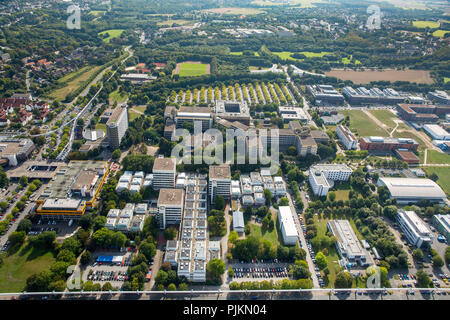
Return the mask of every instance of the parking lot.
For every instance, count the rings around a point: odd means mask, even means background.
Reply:
[[[257,279],[265,280],[270,279],[279,280],[277,279],[289,278],[289,263],[279,262],[275,260],[273,261],[264,263],[264,261],[251,263],[235,263],[231,266],[234,272],[233,281],[249,281]]]
[[[38,219],[37,223],[33,224],[31,229],[28,235],[37,235],[43,232],[48,231],[55,231],[57,235],[63,235],[71,233],[76,229],[77,225],[76,221],[69,222],[71,221],[64,220]]]
[[[107,282],[111,283],[113,287],[120,288],[125,280],[127,279],[127,270],[135,253],[130,250],[129,252],[128,249],[126,251],[118,252],[96,252],[93,256],[92,262],[89,264],[83,272],[82,280],[87,281],[89,280],[95,283],[100,283],[101,286]],[[112,263],[107,263],[97,262],[97,257],[100,256],[108,256],[106,255],[118,256],[122,257],[121,261],[116,262]]]

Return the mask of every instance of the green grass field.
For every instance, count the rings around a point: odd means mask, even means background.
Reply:
[[[278,56],[282,59],[286,60],[288,59],[297,61],[301,61],[304,59],[300,59],[292,57],[292,56],[294,53],[295,52],[284,51],[282,52],[271,52],[274,54]],[[306,51],[299,52],[299,53],[304,55],[308,58],[324,57],[322,56],[329,54],[332,54],[329,52],[324,51],[319,53]]]
[[[423,140],[413,133],[411,132],[400,132],[396,131],[395,133],[394,131],[393,137],[398,138],[411,138],[417,141],[419,145],[418,150],[422,151],[423,150],[426,148],[426,145]]]
[[[446,83],[450,81],[450,78],[448,77],[444,77],[444,83]]]
[[[444,30],[437,30],[433,32],[433,36],[436,37],[443,37],[448,33],[450,33],[450,31]]]
[[[388,110],[370,110],[369,112],[372,114],[379,120],[385,124],[392,129],[395,128],[396,124],[393,120],[393,119],[397,119],[396,115],[391,112]]]
[[[342,200],[344,201],[349,200],[349,194],[350,190],[332,190],[336,195],[336,200],[334,201]]]
[[[119,88],[114,91],[110,93],[109,98],[111,104],[113,104],[115,102],[120,103],[125,102],[128,96],[127,94],[121,95],[120,96],[119,89]]]
[[[182,77],[202,76],[207,74],[207,64],[202,64],[186,63],[182,63],[180,69],[179,76]]]
[[[88,71],[93,67],[91,66],[86,66],[82,68],[81,68],[78,70],[67,74],[56,81],[59,83],[63,83],[69,81],[71,81],[82,75],[84,73]]]
[[[380,127],[361,110],[343,110],[339,112],[345,116],[350,115],[350,128],[354,133],[358,133],[359,136],[388,136],[388,132]]]
[[[56,89],[49,93],[49,96],[54,99],[61,101],[65,99],[67,95],[74,91],[86,81],[102,67],[101,66],[89,67],[89,70],[85,70],[81,73],[79,69],[77,72],[71,74],[71,76],[67,75],[62,78],[71,79],[66,86],[58,89]]]
[[[415,26],[417,28],[427,28],[427,27],[431,29],[437,28],[441,25],[440,24],[439,22],[429,21],[413,21],[413,26]]]
[[[280,245],[276,224],[275,225],[274,229],[271,231],[267,231],[263,232],[260,226],[256,225],[257,224],[250,223],[250,231],[251,229],[250,235],[251,235],[259,239],[263,238],[269,241],[274,245]],[[273,214],[273,218],[275,222],[277,218],[277,214]]]
[[[108,37],[102,40],[105,41],[103,42],[109,43],[111,39],[120,37],[121,35],[124,31],[123,29],[110,29],[112,30],[108,30],[98,33],[98,35],[103,36],[101,35],[108,34]]]
[[[427,164],[450,164],[450,155],[434,150],[428,150],[427,153]]]
[[[36,273],[38,273],[44,270],[48,270],[51,265],[55,260],[54,254],[52,252],[35,249],[27,246],[23,246],[16,252],[6,257],[0,269],[0,292],[22,292],[25,287],[27,278]]]
[[[106,124],[102,123],[97,123],[96,125],[96,129],[98,130],[102,130],[105,134],[106,135],[107,133]]]
[[[101,16],[105,14],[106,12],[107,11],[97,10],[93,10],[89,12],[91,14],[95,16]]]
[[[430,174],[435,173],[437,174],[439,178],[437,182],[448,196],[450,193],[450,167],[427,167],[423,169],[427,172],[428,175],[432,175]]]

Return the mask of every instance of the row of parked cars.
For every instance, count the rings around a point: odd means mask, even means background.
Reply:
[[[3,252],[7,251],[8,248],[10,244],[10,243],[9,239],[2,247],[1,252]]]
[[[275,278],[273,277],[285,278],[289,276],[289,272],[287,267],[253,267],[251,268],[233,268],[235,278]]]
[[[307,245],[308,250],[310,254],[312,260],[314,264],[316,264],[315,255],[315,253],[309,240],[305,237]],[[319,284],[321,288],[326,286],[323,279],[319,271],[320,271],[318,267],[316,265],[315,269]],[[306,236],[306,227],[305,225],[302,217],[299,217],[300,224],[304,235]]]
[[[88,280],[97,281],[125,281],[127,278],[127,271],[107,271],[97,270],[88,275]]]

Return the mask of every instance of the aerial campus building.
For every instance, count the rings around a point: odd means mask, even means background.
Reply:
[[[388,88],[381,90],[377,88],[366,89],[365,87],[359,87],[355,89],[351,87],[344,87],[342,91],[344,95],[350,103],[358,104],[365,103],[395,104],[403,102],[407,98],[402,96],[396,91],[394,89]]]
[[[382,177],[378,179],[377,186],[385,186],[389,190],[391,199],[397,199],[397,203],[402,204],[415,203],[421,200],[428,200],[432,202],[444,203],[447,197],[445,193],[437,183],[429,179],[415,178]]]
[[[338,125],[336,129],[336,133],[339,138],[339,139],[348,150],[355,149],[357,148],[358,142],[356,136],[352,133],[350,129],[345,126],[341,125]]]
[[[128,117],[127,106],[121,106],[111,107],[105,110],[100,118],[100,122],[106,123],[107,134],[107,138],[110,146],[114,149],[120,148],[119,147],[122,139],[128,127]]]
[[[232,221],[233,225],[233,230],[237,232],[238,233],[244,233],[244,229],[245,227],[243,213],[240,211],[234,211],[233,213],[233,217]]]
[[[231,172],[230,165],[224,164],[223,165],[209,166],[209,188],[210,202],[214,203],[216,197],[219,195],[223,196],[224,199],[230,199],[231,195]]]
[[[436,110],[436,106],[432,105],[420,104],[397,104],[397,111],[401,119],[408,121],[417,122],[430,123],[437,122],[439,119],[438,115],[435,114]]]
[[[280,206],[278,209],[278,217],[280,228],[282,234],[284,245],[294,245],[297,243],[298,237],[297,229],[293,218],[292,213],[290,206]]]
[[[175,188],[176,166],[176,162],[174,158],[166,158],[160,157],[162,158],[155,158],[153,168],[152,170],[153,174],[153,178],[152,182],[154,190],[158,190],[164,188]]]
[[[436,91],[430,92],[428,94],[428,98],[439,103],[447,105],[450,105],[450,96],[444,91],[438,90],[434,90]]]
[[[34,149],[34,142],[30,139],[21,139],[13,138],[5,136],[0,136],[0,166],[17,166],[19,162],[26,160],[30,156]]]
[[[417,151],[419,145],[418,142],[413,139],[409,138],[399,138],[387,137],[372,136],[368,137],[361,137],[359,141],[361,150],[367,150],[370,152],[380,152],[378,153],[386,152],[390,153],[397,149],[402,149],[410,151]]]
[[[406,237],[410,243],[418,248],[422,247],[423,244],[431,244],[433,240],[432,233],[430,229],[426,225],[417,215],[414,211],[407,211],[400,209],[397,215],[397,220],[401,229]]]
[[[353,266],[358,264],[362,266],[365,266],[369,264],[367,251],[363,249],[359,241],[348,220],[329,220],[327,224],[328,229],[337,239],[336,243],[336,247],[339,254],[341,258],[340,262],[341,266]]]
[[[161,229],[165,229],[167,225],[180,223],[184,207],[184,190],[180,189],[161,189],[159,192],[158,203],[157,201],[158,211],[158,218],[159,224]]]
[[[347,181],[352,173],[352,169],[346,165],[342,164],[318,164],[313,166],[309,170],[309,182],[312,188],[314,194],[318,196],[326,196],[328,192],[334,185],[334,181]]]
[[[316,104],[320,105],[324,103],[335,104],[344,104],[344,96],[337,91],[336,91],[334,87],[330,85],[309,85],[305,87],[310,95],[311,94],[314,99]]]
[[[191,124],[199,123],[201,126],[202,133],[203,132],[212,127],[213,121],[211,110],[209,107],[182,107],[176,112],[175,121],[176,128],[182,128],[184,123],[193,123]]]
[[[215,106],[215,113],[217,117],[227,120],[231,122],[237,121],[242,123],[246,125],[250,125],[251,118],[250,114],[250,110],[246,102],[244,100],[243,102],[233,101],[217,100]]]
[[[447,241],[450,241],[450,215],[445,215],[439,214],[433,216],[433,222],[437,230],[445,237],[446,237]]]
[[[66,166],[60,167],[55,173],[51,181],[46,185],[44,190],[36,200],[37,207],[36,212],[44,218],[61,219],[78,219],[88,210],[93,208],[96,199],[104,183],[110,168],[110,164],[105,161],[97,161],[90,160],[86,161],[72,161]]]
[[[435,140],[450,140],[450,133],[446,132],[448,131],[436,124],[427,124],[423,126],[423,129]]]

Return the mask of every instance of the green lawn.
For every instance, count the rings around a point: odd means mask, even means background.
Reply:
[[[25,287],[27,278],[32,275],[48,269],[55,260],[53,252],[36,249],[27,246],[23,246],[16,252],[6,257],[0,269],[0,292],[21,292]]]
[[[241,51],[237,52],[231,52],[228,54],[233,55],[243,55],[243,52]]]
[[[400,132],[396,131],[395,133],[394,131],[393,137],[398,138],[411,138],[417,141],[419,145],[418,150],[422,151],[423,150],[426,148],[426,145],[421,138],[420,138],[412,132]]]
[[[450,31],[444,30],[437,30],[433,32],[433,36],[436,37],[443,37],[448,33],[450,33]]]
[[[121,35],[124,31],[123,29],[110,29],[112,30],[108,30],[98,33],[98,35],[103,36],[101,35],[108,34],[108,37],[102,40],[105,41],[103,42],[109,43],[111,39],[120,37]]]
[[[394,119],[397,119],[396,115],[391,112],[388,110],[370,110],[369,112],[372,114],[379,120],[385,124],[392,129],[395,128],[396,123],[392,120]]]
[[[349,200],[349,194],[350,190],[335,190],[337,191],[332,190],[336,195],[336,200],[334,201],[342,200],[344,201]]]
[[[125,93],[122,97],[119,92],[119,88],[114,91],[110,93],[109,97],[111,105],[112,104],[114,104],[114,102],[121,103],[125,102],[128,97],[129,96]]]
[[[97,123],[96,125],[96,129],[98,130],[102,130],[105,134],[106,135],[107,133],[106,124],[102,123]],[[129,121],[131,121],[130,119]]]
[[[305,55],[307,58],[322,57],[326,55],[331,54],[331,52],[324,51],[317,53],[318,52],[313,52],[303,51],[298,53]]]
[[[424,169],[427,173],[429,175],[433,174],[431,173],[435,173],[437,174],[439,178],[437,182],[448,196],[450,193],[450,167],[425,167]]]
[[[284,51],[282,52],[271,52],[274,54],[278,56],[282,59],[286,60],[288,59],[297,61],[301,61],[304,59],[300,59],[292,57],[292,56],[294,53],[295,52]],[[298,53],[305,55],[307,58],[322,57],[325,55],[330,54],[330,52],[323,51],[323,52],[316,53],[316,52],[303,51]]]
[[[251,229],[250,235],[251,235],[259,239],[262,238],[268,240],[274,245],[278,246],[281,244],[280,243],[277,230],[276,223],[274,229],[271,231],[267,231],[263,232],[260,226],[256,225],[257,224],[250,223],[250,231]],[[277,214],[273,214],[273,218],[276,222],[277,216]]]
[[[450,155],[434,150],[428,150],[427,153],[427,164],[450,164]]]
[[[413,26],[417,27],[418,28],[427,28],[427,27],[431,29],[437,28],[441,25],[440,24],[439,22],[429,21],[413,21]]]
[[[184,63],[183,63],[181,65],[179,76],[182,77],[202,76],[207,74],[207,65],[205,64]]]
[[[130,120],[130,122],[137,118],[139,118],[142,114],[139,113],[134,111],[133,109],[134,108],[128,110],[129,122]]]
[[[450,81],[450,77],[444,77],[444,83],[446,83]]]
[[[356,133],[360,136],[381,136],[385,137],[388,136],[388,132],[380,127],[361,110],[343,110],[339,112],[345,116],[350,115],[350,130]]]

